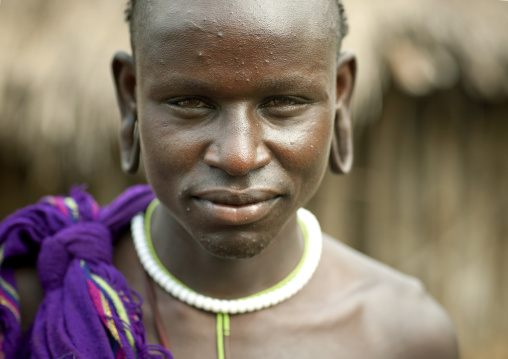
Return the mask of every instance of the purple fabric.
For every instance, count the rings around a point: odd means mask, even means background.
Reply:
[[[36,257],[39,276],[45,295],[37,313],[31,332],[22,339],[19,321],[10,309],[0,304],[0,329],[4,336],[4,350],[6,358],[69,358],[117,359],[106,330],[88,292],[87,281],[80,261],[85,260],[91,272],[105,280],[114,290],[125,298],[124,303],[131,320],[129,329],[135,340],[135,350],[131,349],[123,330],[119,331],[122,346],[125,350],[125,358],[142,358],[146,359],[173,358],[165,348],[146,344],[144,327],[142,323],[139,296],[130,289],[126,280],[113,265],[113,242],[126,227],[134,215],[145,210],[154,196],[148,186],[140,185],[128,189],[110,205],[98,210],[93,198],[80,187],[72,188],[70,196],[78,205],[80,218],[77,222],[47,199],[42,199],[39,203],[18,211],[0,223],[0,245],[4,246],[4,261],[1,270],[3,280],[15,287],[11,269],[5,265],[5,259],[22,257],[31,258]],[[113,315],[112,318],[119,328],[126,325],[118,316]]]

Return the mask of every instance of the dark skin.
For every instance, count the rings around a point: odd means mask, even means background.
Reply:
[[[121,143],[123,169],[133,172],[142,156],[149,183],[161,202],[153,215],[151,232],[157,254],[168,270],[189,287],[202,294],[227,299],[243,297],[267,288],[281,280],[295,267],[303,252],[303,237],[296,221],[296,212],[315,192],[329,164],[335,172],[344,173],[350,169],[352,159],[349,109],[356,70],[355,58],[350,52],[337,57],[336,7],[332,1],[219,0],[212,4],[205,0],[152,0],[137,15],[135,59],[124,53],[117,53],[112,63],[122,117]],[[274,307],[252,313],[231,316],[230,358],[418,358],[457,359],[454,332],[446,316],[417,282],[355,252],[325,235],[322,259],[311,281],[294,297]],[[181,303],[156,286],[157,303],[174,358],[210,358],[216,355],[215,316]],[[130,236],[126,234],[118,243],[115,254],[115,265],[144,300],[143,311],[148,343],[158,343],[151,310],[147,302],[146,277],[134,251]]]
[[[137,36],[136,67],[129,56],[118,54],[113,64],[120,102],[126,123],[136,117],[139,128],[139,145],[133,142],[130,152],[141,152],[148,180],[162,204],[155,212],[152,227],[155,246],[164,265],[187,285],[203,294],[225,298],[238,298],[257,292],[277,282],[294,268],[302,253],[302,239],[294,213],[314,194],[327,166],[336,111],[349,99],[352,88],[354,61],[350,55],[342,58],[338,69],[334,50],[336,28],[324,29],[317,25],[313,35],[294,30],[305,18],[282,21],[279,15],[269,19],[264,8],[243,10],[235,8],[235,4],[223,3],[232,10],[226,12],[219,6],[203,11],[204,4],[185,5],[181,2],[154,2],[158,16],[147,15],[152,19]],[[176,15],[183,7],[188,9],[185,19]],[[320,12],[326,20],[325,9],[308,9]],[[288,12],[287,5],[275,10]]]

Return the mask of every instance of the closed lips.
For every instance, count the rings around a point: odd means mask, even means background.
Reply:
[[[205,200],[219,205],[242,206],[264,202],[275,198],[279,196],[275,191],[265,190],[237,191],[225,190],[214,190],[199,193],[192,195],[197,199]]]
[[[234,191],[228,190],[215,190],[204,192],[196,193],[193,197],[196,208],[202,215],[211,220],[217,225],[231,225],[235,226],[248,224],[256,222],[267,216],[280,197],[276,192],[265,190]]]

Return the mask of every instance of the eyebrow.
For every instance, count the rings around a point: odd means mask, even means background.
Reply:
[[[286,76],[282,76],[279,78],[271,78],[261,83],[252,80],[252,88],[263,88],[275,91],[279,91],[292,90],[296,88],[305,89],[313,88],[320,85],[320,82],[314,80],[310,80],[304,76],[298,75],[290,75]],[[189,78],[186,76],[175,75],[168,79],[171,87],[176,87],[183,90],[212,90],[216,89],[215,82],[205,81],[195,78]]]
[[[267,85],[273,90],[285,90],[294,89],[295,87],[302,88],[311,88],[319,85],[316,80],[312,81],[307,78],[303,76],[297,75],[299,76],[293,76],[283,77],[279,79],[272,79],[274,78],[269,79]]]
[[[186,90],[203,89],[211,89],[215,86],[209,86],[212,85],[208,82],[197,79],[186,79],[180,82],[177,78],[176,81],[174,80],[170,82],[174,83],[172,82],[177,82],[179,87]]]

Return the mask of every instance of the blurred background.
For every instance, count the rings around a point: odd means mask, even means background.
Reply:
[[[321,188],[308,207],[318,215],[325,231],[374,258],[419,278],[449,313],[457,329],[462,356],[466,359],[508,359],[508,2],[493,0],[344,0],[351,30],[343,46],[358,53],[359,72],[354,105],[356,162],[352,174],[342,177],[327,175]],[[110,58],[116,49],[129,49],[128,30],[123,18],[124,0],[59,1],[55,0],[2,0],[0,4],[0,218],[48,193],[66,193],[71,185],[85,183],[101,204],[106,204],[129,185],[145,181],[142,176],[126,176],[120,170],[117,137],[119,121],[109,67]]]

